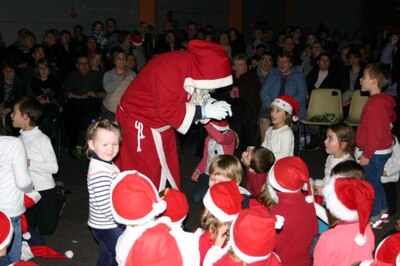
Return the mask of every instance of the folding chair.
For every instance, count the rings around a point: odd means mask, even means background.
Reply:
[[[307,140],[306,135],[307,129],[307,125],[317,125],[328,126],[339,122],[343,119],[343,115],[341,93],[340,89],[328,89],[325,88],[321,89],[314,89],[311,94],[307,111],[307,119],[301,121],[300,126],[304,125],[304,146],[307,151]],[[325,116],[332,119],[316,119],[321,117]],[[299,130],[300,138],[301,136],[301,127]]]
[[[344,122],[349,125],[355,127],[357,127],[360,122],[362,110],[364,106],[368,99],[368,96],[362,96],[360,90],[356,90],[353,92],[352,99],[350,105],[349,113],[347,117]]]

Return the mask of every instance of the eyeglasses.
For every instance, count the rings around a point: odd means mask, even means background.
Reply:
[[[272,59],[270,58],[261,58],[261,61],[263,61],[266,62],[264,61],[268,62],[272,62]]]

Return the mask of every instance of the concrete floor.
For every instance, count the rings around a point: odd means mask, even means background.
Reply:
[[[60,170],[56,180],[64,182],[67,189],[71,190],[72,194],[67,196],[67,203],[59,222],[56,232],[51,236],[45,237],[47,245],[60,252],[71,250],[75,253],[73,259],[44,259],[36,258],[32,260],[43,266],[50,265],[95,265],[98,257],[98,247],[87,226],[88,210],[88,195],[86,185],[86,177],[88,161],[80,161],[73,159],[66,154],[62,153],[59,157],[59,162]],[[181,151],[181,165],[182,189],[188,197],[190,208],[190,212],[184,227],[189,231],[196,229],[199,225],[199,218],[202,211],[202,205],[193,203],[190,196],[194,187],[194,183],[189,180],[192,172],[199,160],[195,155],[195,145],[183,147]],[[301,153],[301,157],[305,160],[309,167],[310,175],[318,178],[322,178],[325,160],[325,153],[322,149]],[[386,224],[382,230],[375,230],[377,243],[385,234],[394,229],[395,220],[399,218],[399,211],[389,224]],[[399,190],[399,182],[397,185]]]

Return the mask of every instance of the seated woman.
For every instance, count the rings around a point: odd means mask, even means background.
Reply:
[[[128,86],[137,74],[127,67],[127,62],[125,53],[122,51],[115,51],[113,54],[113,60],[115,67],[104,74],[103,81],[103,85],[106,92],[107,93],[104,99],[103,98],[102,110],[101,110],[103,118],[107,118],[114,121],[117,106],[118,106],[121,97],[124,92]]]
[[[312,90],[316,88],[339,88],[340,86],[339,77],[336,73],[331,67],[331,58],[329,54],[325,52],[321,52],[316,59],[317,64],[313,69],[307,76],[306,79],[308,90],[308,95],[311,95]]]

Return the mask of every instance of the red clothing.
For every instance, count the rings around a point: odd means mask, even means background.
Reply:
[[[266,182],[268,174],[269,173],[256,173],[249,170],[249,168],[246,169],[246,173],[247,179],[246,188],[252,195],[257,197],[261,192],[262,187]]]
[[[228,130],[223,132],[219,131],[213,126],[212,127],[211,123],[207,123],[204,127],[207,131],[208,135],[205,140],[205,144],[202,159],[197,167],[200,171],[202,173],[206,172],[207,165],[208,151],[209,153],[208,146],[209,142],[211,138],[215,140],[217,143],[221,145],[223,150],[223,154],[228,154],[233,155],[235,149],[236,143],[236,135],[233,130]]]
[[[244,265],[261,266],[280,266],[282,265],[279,258],[277,254],[273,253],[271,253],[271,254],[267,259],[260,261],[246,264]],[[212,265],[217,266],[236,266],[234,265],[243,266],[244,262],[240,259],[236,261],[230,254],[225,254],[222,258]]]
[[[357,245],[354,240],[354,239],[359,232],[359,222],[353,223],[342,223],[333,228],[326,231],[321,235],[316,245],[314,252],[314,266],[348,266],[360,261],[373,259],[374,241],[375,241],[373,232],[369,226],[366,227],[365,234],[367,242],[362,246]]]
[[[254,209],[256,209],[260,211],[265,212],[269,214],[270,212],[268,208],[266,206],[256,199],[251,198],[249,201],[249,208]]]
[[[215,241],[210,238],[210,234],[208,230],[204,232],[203,233],[199,238],[199,243],[200,261],[200,265],[203,265],[204,260],[208,250],[214,245]]]
[[[301,192],[293,193],[286,193],[275,191],[279,199],[279,203],[272,208],[270,212],[273,215],[282,215],[285,219],[283,228],[277,234],[277,243],[275,251],[279,256],[282,262],[282,265],[289,266],[309,266],[311,262],[310,248],[313,241],[318,232],[318,225],[316,213],[313,204],[308,203],[305,201],[305,197]]]
[[[374,151],[387,149],[391,147],[393,141],[390,126],[390,118],[393,112],[394,112],[395,102],[393,98],[383,93],[381,93],[370,96],[362,111],[360,123],[356,132],[356,145],[364,152],[361,154],[369,160],[375,152]]]

